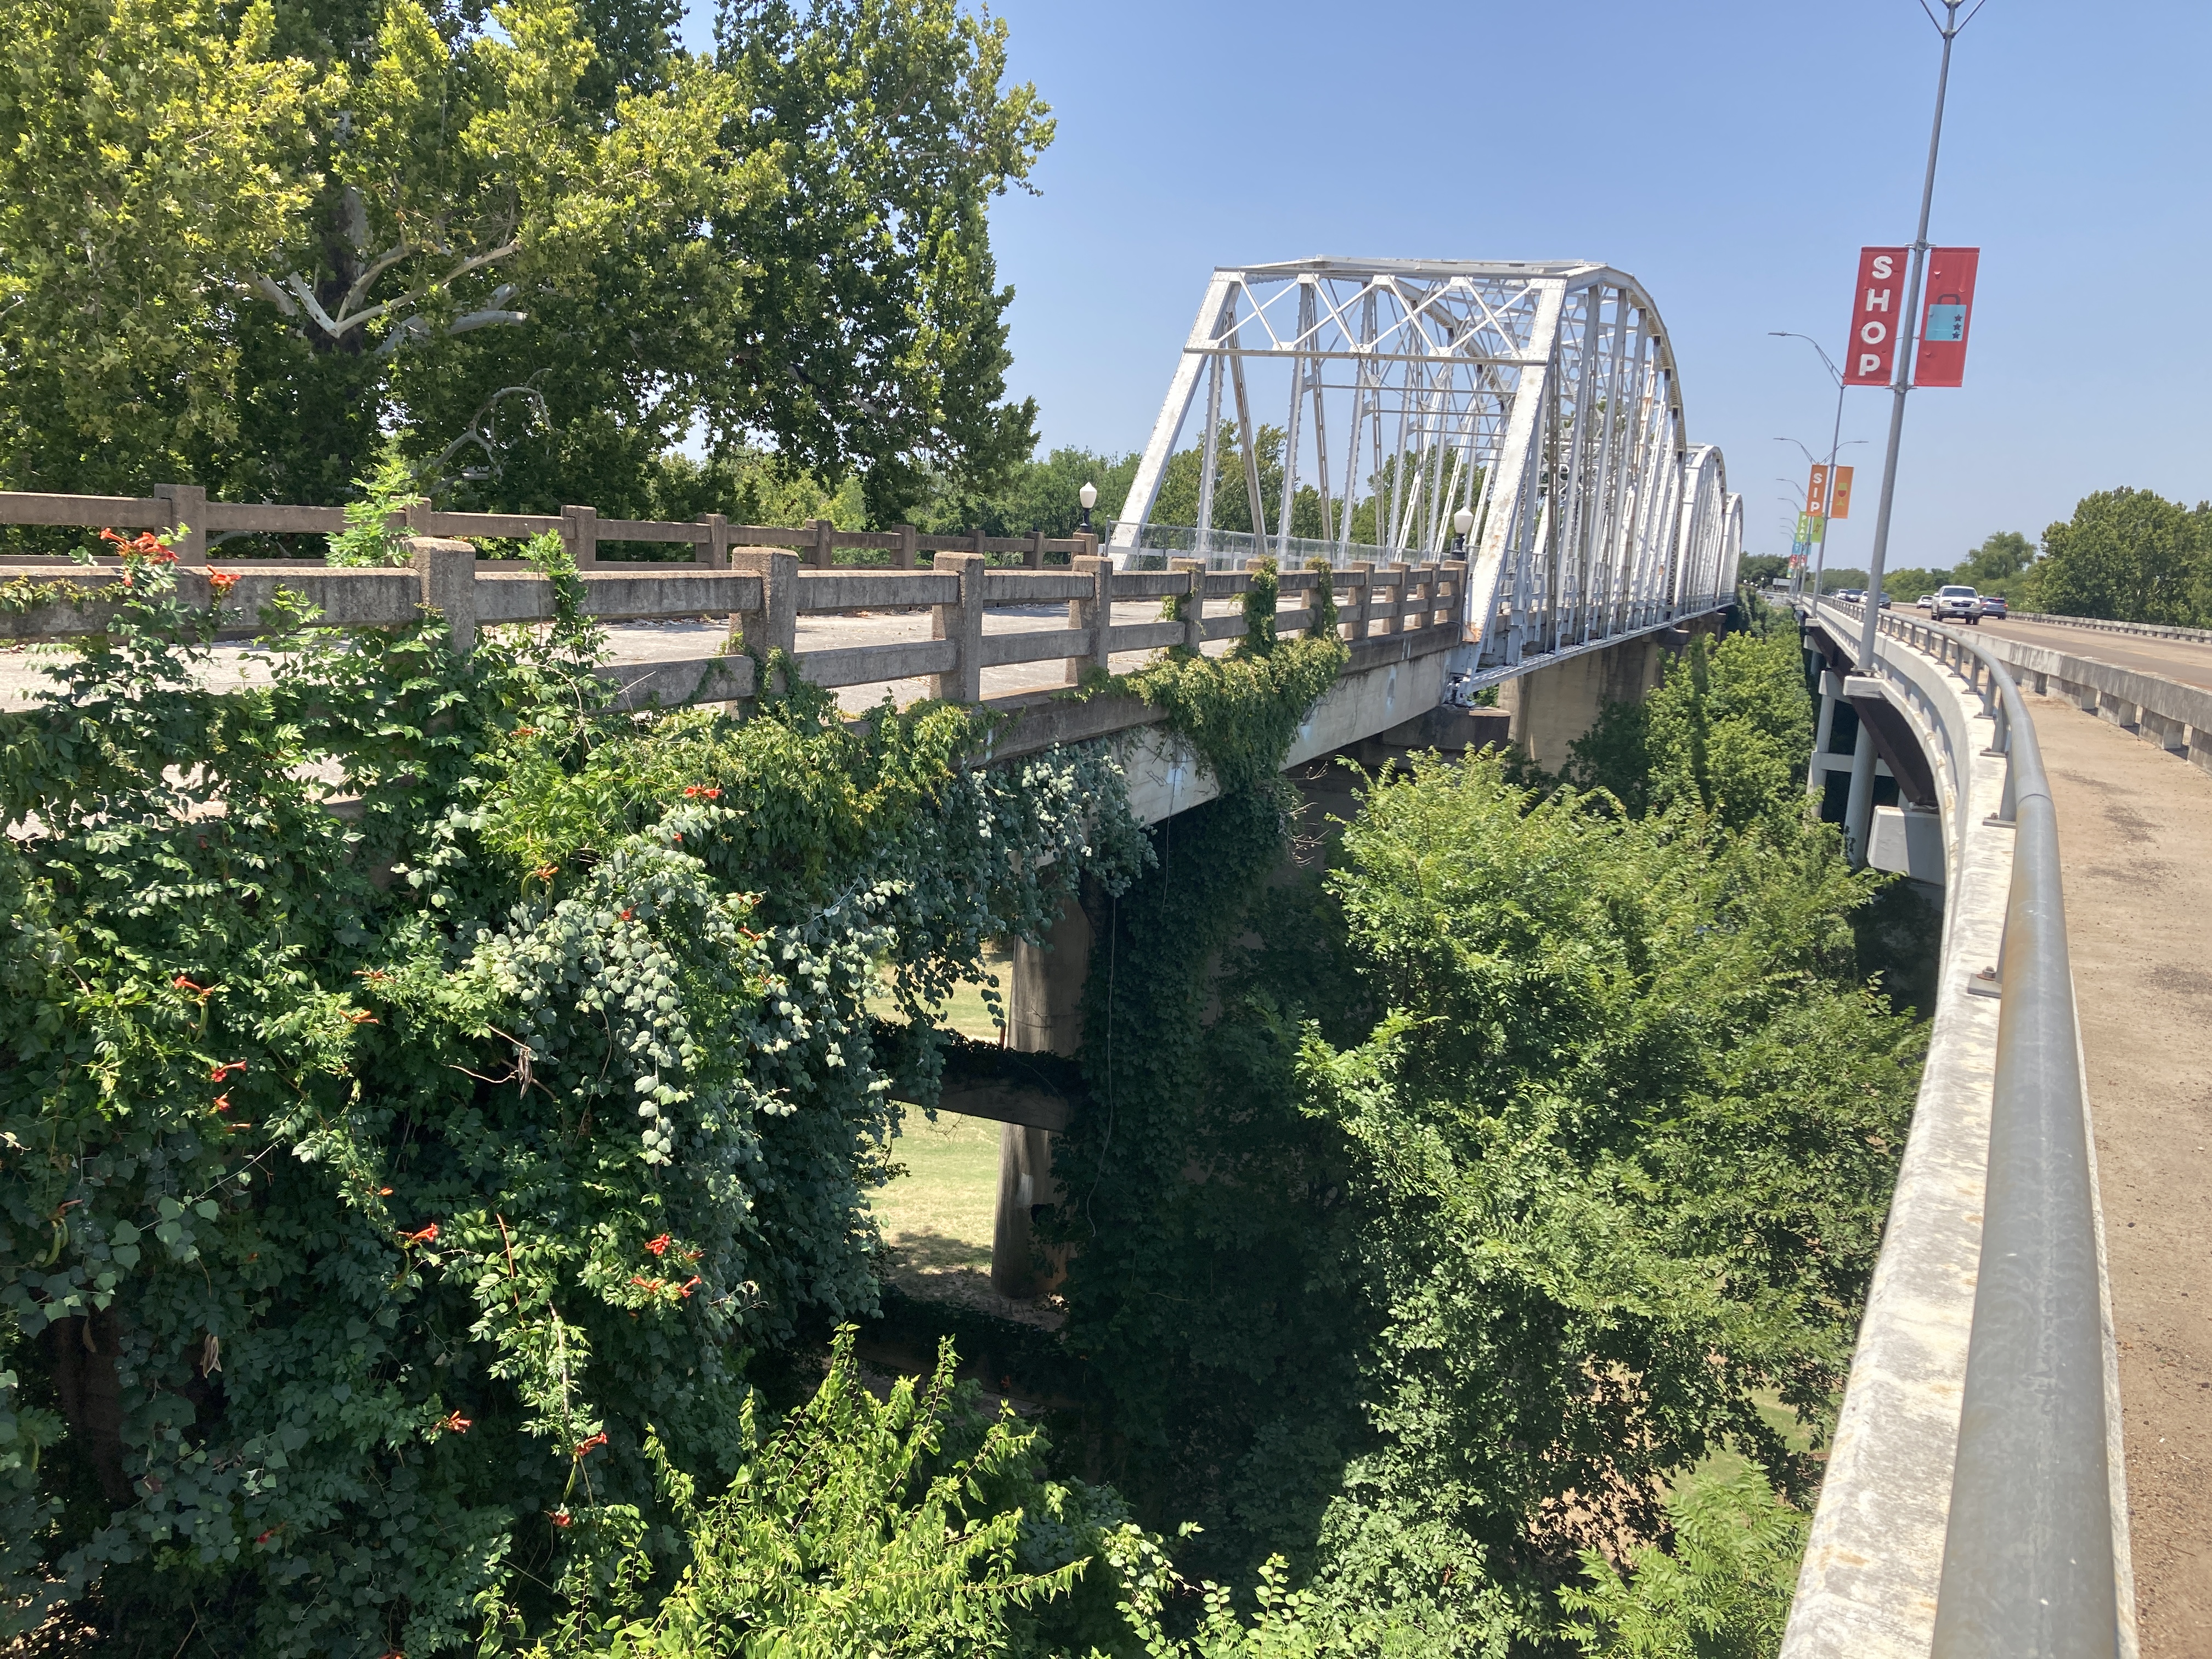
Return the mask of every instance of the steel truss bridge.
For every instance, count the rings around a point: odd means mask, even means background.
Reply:
[[[1123,567],[1148,552],[1191,554],[1218,566],[1268,553],[1292,569],[1317,554],[1338,566],[1465,555],[1472,564],[1457,669],[1477,685],[1666,626],[1729,604],[1741,558],[1743,512],[1717,447],[1689,440],[1674,353],[1656,307],[1632,276],[1592,262],[1408,261],[1320,258],[1214,270],[1108,548]],[[1229,410],[1235,448],[1202,440],[1194,526],[1159,525],[1152,515],[1203,384],[1202,434],[1220,434]],[[1280,481],[1263,490],[1260,421],[1281,419]],[[1254,532],[1212,529],[1222,489],[1241,491]],[[1224,453],[1242,480],[1219,477]]]

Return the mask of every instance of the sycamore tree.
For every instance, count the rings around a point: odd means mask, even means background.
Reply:
[[[0,404],[11,416],[0,471],[9,485],[139,492],[161,476],[196,479],[233,498],[334,501],[395,441],[441,503],[532,508],[587,500],[611,511],[685,510],[717,473],[671,459],[686,434],[702,434],[712,458],[774,452],[828,481],[860,477],[871,508],[895,511],[933,474],[988,489],[1031,447],[1034,408],[1005,399],[1006,290],[996,283],[986,212],[989,198],[1023,179],[1052,126],[1032,88],[1004,86],[1006,28],[940,0],[841,0],[726,7],[711,58],[675,50],[669,0],[293,0],[240,13],[188,0],[31,0],[1,16],[0,184],[9,250],[0,292]]]

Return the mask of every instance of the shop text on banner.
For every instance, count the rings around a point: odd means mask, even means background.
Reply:
[[[1919,347],[1914,360],[1913,383],[1916,387],[1960,387],[1962,384],[1978,258],[1978,248],[1937,247],[1930,249]]]
[[[1863,247],[1856,286],[1850,338],[1845,361],[1844,383],[1849,386],[1881,386],[1888,384],[1893,374],[1898,335],[1910,322],[1902,316],[1907,249],[1901,247]]]
[[[1850,466],[1838,465],[1835,468],[1829,494],[1827,517],[1833,520],[1848,519],[1854,470]]]

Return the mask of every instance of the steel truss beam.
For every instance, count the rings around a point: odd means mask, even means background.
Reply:
[[[1298,562],[1319,550],[1337,564],[1433,556],[1453,547],[1455,514],[1474,510],[1464,667],[1485,680],[1527,659],[1557,658],[1717,608],[1731,596],[1741,557],[1742,514],[1717,448],[1688,441],[1672,348],[1655,307],[1632,276],[1586,262],[1384,261],[1322,258],[1214,271],[1109,546],[1121,563],[1147,550],[1190,550],[1221,562],[1263,550]],[[1222,433],[1224,381],[1235,398],[1233,437],[1253,533],[1218,530],[1216,447],[1203,435],[1196,526],[1162,526],[1153,514],[1203,377],[1206,386],[1204,434]],[[1262,466],[1278,465],[1280,480],[1263,491]],[[1261,430],[1254,422],[1278,410],[1283,424]]]

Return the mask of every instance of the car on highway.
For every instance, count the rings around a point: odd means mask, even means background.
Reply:
[[[1854,604],[1863,603],[1864,597],[1863,590],[1853,588],[1846,588],[1838,591],[1835,596],[1839,601]]]
[[[1934,601],[1934,594],[1922,594],[1916,599],[1916,608],[1924,611],[1932,611]]]
[[[1893,596],[1884,591],[1879,602],[1879,608],[1884,610],[1891,608]]]
[[[1956,620],[1978,624],[1981,613],[1980,596],[1973,586],[1964,585],[1946,585],[1940,588],[1935,597],[1932,615],[1936,621]]]
[[[1979,605],[1981,616],[2002,620],[2008,617],[2008,601],[2004,596],[2000,594],[1980,596]]]

